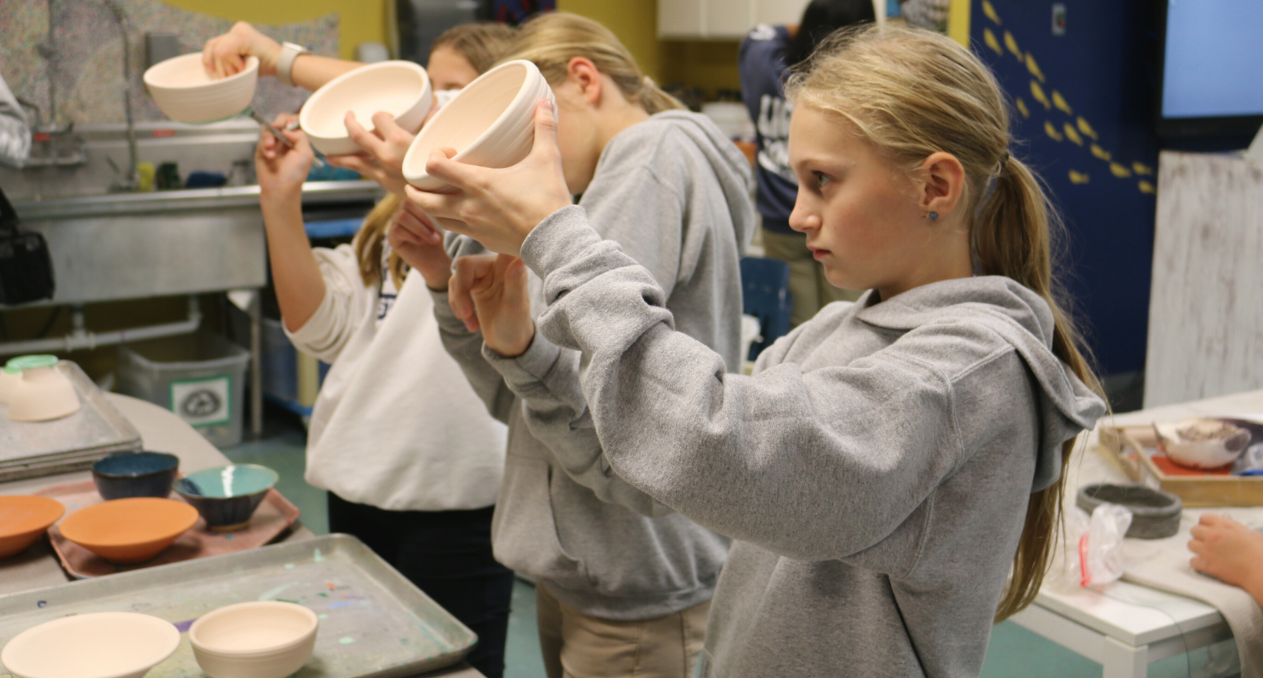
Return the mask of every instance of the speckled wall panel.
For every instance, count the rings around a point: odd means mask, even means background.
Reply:
[[[1229,156],[1163,152],[1160,163],[1144,404],[1146,408],[1263,388],[1263,216],[1263,164]],[[1116,252],[1119,257],[1132,256],[1126,252]]]
[[[43,0],[0,0],[0,72],[18,97],[37,104],[48,121],[50,85],[57,109],[57,121],[81,123],[125,123],[125,112],[120,92],[123,75],[121,32],[111,12],[102,0],[56,0],[52,2],[53,52],[49,60],[40,55],[49,35],[49,4]],[[162,32],[178,34],[183,53],[200,51],[206,40],[227,31],[234,22],[172,7],[155,0],[111,0],[121,9],[126,20],[131,67],[130,93],[135,121],[165,119],[143,87],[145,32]],[[339,18],[334,14],[310,21],[280,26],[259,26],[264,32],[278,40],[304,44],[316,54],[338,55]],[[284,87],[272,78],[260,78],[253,107],[268,117],[283,111],[295,110],[308,95],[300,89]]]

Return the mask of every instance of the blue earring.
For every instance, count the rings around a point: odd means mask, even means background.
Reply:
[[[932,211],[927,214],[928,218],[932,221],[936,221],[939,217],[938,213],[933,211]]]

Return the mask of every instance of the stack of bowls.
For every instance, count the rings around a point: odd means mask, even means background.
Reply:
[[[385,112],[391,115],[397,125],[412,133],[419,130],[432,105],[433,99],[429,78],[424,68],[409,61],[386,61],[360,67],[335,78],[316,91],[305,103],[300,113],[300,125],[315,149],[326,155],[355,154],[361,150],[350,137],[344,121],[347,113],[352,112],[359,124],[369,131],[375,129],[371,117],[378,112]]]

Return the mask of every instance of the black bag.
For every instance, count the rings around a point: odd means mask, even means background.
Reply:
[[[13,305],[53,298],[54,284],[51,259],[45,238],[39,233],[19,231],[17,213],[0,189],[0,305]]]

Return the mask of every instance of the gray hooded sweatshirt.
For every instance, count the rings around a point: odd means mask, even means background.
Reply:
[[[722,357],[680,332],[654,278],[589,228],[582,206],[562,209],[541,223],[522,245],[522,259],[543,279],[548,308],[539,320],[538,334],[584,355],[583,393],[606,457],[617,475],[679,513],[735,540],[712,603],[702,675],[729,678],[784,676],[976,676],[980,671],[992,623],[1019,539],[1030,494],[1051,484],[1059,475],[1062,443],[1095,423],[1105,406],[1051,351],[1054,322],[1049,308],[1036,294],[1003,276],[950,280],[918,287],[881,303],[872,291],[855,303],[834,303],[761,354],[753,377],[728,374]]]
[[[493,518],[492,539],[496,558],[510,568],[535,578],[566,604],[586,614],[609,619],[647,619],[665,616],[710,600],[728,549],[728,540],[674,512],[613,474],[601,450],[579,383],[580,357],[538,335],[526,354],[507,360],[484,348],[481,333],[470,334],[452,312],[443,294],[434,301],[442,339],[494,416],[509,425],[505,473]],[[618,243],[651,273],[681,331],[718,353],[727,365],[739,366],[740,317],[742,309],[739,261],[756,223],[749,197],[750,166],[744,157],[707,117],[683,111],[662,112],[617,134],[605,147],[581,205],[598,217],[602,236]],[[482,250],[477,242],[458,236],[447,245],[454,257]],[[537,312],[544,308],[541,279],[531,276],[532,303]],[[530,397],[537,407],[525,411],[521,398]]]

